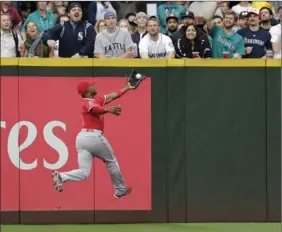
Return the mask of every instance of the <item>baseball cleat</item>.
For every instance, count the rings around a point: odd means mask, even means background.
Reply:
[[[127,189],[124,193],[120,194],[114,194],[114,198],[117,199],[121,198],[122,197],[126,196],[130,194],[132,190],[133,189],[129,187],[128,189],[127,187]]]
[[[59,192],[62,192],[63,190],[63,184],[59,174],[57,171],[52,171],[53,183],[54,188]]]

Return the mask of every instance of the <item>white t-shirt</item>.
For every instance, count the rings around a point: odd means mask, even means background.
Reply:
[[[59,49],[59,39],[58,41],[57,39],[56,44],[54,48],[54,55],[55,57],[59,57],[59,53],[58,55]]]
[[[1,37],[0,35],[1,43],[1,50],[0,57],[3,58],[7,58],[16,57],[16,46],[14,38],[12,32],[10,31],[5,32],[0,29]],[[22,46],[23,44],[23,42],[19,34],[17,34],[18,40],[18,48]]]
[[[195,1],[191,3],[188,8],[188,11],[192,11],[194,13],[195,17],[203,17],[206,19],[210,18],[212,16],[211,13],[216,5],[216,2],[212,1],[211,2],[207,1]],[[223,16],[222,12],[220,8],[217,8],[215,14],[213,15],[217,15],[223,17]]]
[[[175,51],[171,38],[167,36],[160,33],[159,32],[158,40],[156,41],[152,41],[149,34],[145,35],[140,41],[139,45],[139,49],[140,55],[145,52],[146,53],[148,53],[149,58],[167,58],[169,52],[173,52]]]
[[[250,4],[246,7],[241,6],[241,5],[238,4],[232,7],[232,11],[234,11],[238,16],[241,12],[245,11],[247,11],[251,8],[251,4]]]
[[[279,38],[279,37],[281,34],[281,24],[278,24],[272,27],[271,28],[269,31],[269,32],[271,35],[271,42],[274,43],[272,42],[277,42]],[[279,59],[281,58],[281,50],[280,48],[280,52],[275,52],[274,54],[274,58]]]

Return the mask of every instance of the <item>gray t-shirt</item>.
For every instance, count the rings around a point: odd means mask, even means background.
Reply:
[[[105,29],[101,31],[101,32],[97,34],[95,42],[95,49],[94,53],[97,54],[102,54],[108,57],[119,57],[125,53],[127,49],[131,48],[133,46],[133,42],[131,38],[130,32],[127,31],[119,27],[116,27],[116,29],[114,33],[110,33]]]

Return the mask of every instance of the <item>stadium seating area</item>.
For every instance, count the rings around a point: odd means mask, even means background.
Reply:
[[[56,1],[52,2],[4,1],[0,3],[1,17],[1,58],[16,57],[42,57],[49,58],[53,57],[70,58],[137,58],[146,59],[151,58],[156,59],[160,58],[177,59],[213,59],[230,58],[234,59],[249,58],[270,58],[281,59],[281,42],[282,2],[277,1],[253,2],[244,1],[240,2],[224,1],[213,2],[199,1],[155,2],[147,1],[116,1],[70,2]]]

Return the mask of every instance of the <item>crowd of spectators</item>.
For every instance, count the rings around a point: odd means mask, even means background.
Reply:
[[[65,2],[61,1],[49,2],[44,1],[34,2],[15,2],[5,1],[0,3],[1,19],[1,57],[40,57],[49,58],[53,57],[70,58],[123,58],[184,59],[191,58],[195,59],[228,58],[238,59],[243,58],[274,58],[281,59],[281,37],[282,9],[278,1],[253,2],[245,1],[238,2],[220,1],[215,2],[197,1],[162,2],[122,1]]]

